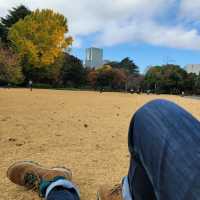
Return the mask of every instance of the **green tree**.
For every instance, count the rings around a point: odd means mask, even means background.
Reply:
[[[127,82],[126,89],[128,90],[133,89],[135,91],[139,91],[143,90],[144,77],[143,75],[139,75],[135,76],[136,75],[130,75],[127,80]]]
[[[171,93],[180,93],[184,90],[185,84],[184,82],[187,77],[187,72],[178,65],[175,65],[169,64],[167,65],[163,65],[162,71],[162,78],[163,80],[162,89]]]
[[[145,78],[144,82],[147,90],[151,90],[154,91],[161,85],[162,81],[162,67],[160,66],[153,66],[155,67],[151,67],[147,72],[145,76]]]
[[[5,42],[3,43],[7,42],[7,30],[0,21],[0,42]]]
[[[56,13],[48,9],[40,10],[36,10],[22,20],[19,21],[13,25],[9,31],[8,38],[12,43],[16,52],[19,54],[21,59],[25,59],[27,63],[33,67],[39,68],[48,65],[53,64],[63,51],[66,48],[72,43],[72,38],[65,35],[68,33],[68,29],[67,20],[62,14]]]
[[[95,80],[96,78],[96,86],[102,88],[107,88],[115,90],[121,89],[125,89],[125,84],[127,79],[127,75],[124,69],[113,68],[109,65],[105,65],[100,68],[96,69],[96,75],[94,72],[90,74],[93,79],[91,80]]]
[[[183,87],[185,92],[188,93],[192,94],[195,93],[196,89],[195,86],[196,88],[196,81],[198,76],[197,75],[193,73],[189,73],[183,81],[184,86]]]
[[[110,61],[112,62],[108,62],[107,65],[111,66],[113,68],[120,68],[120,62],[114,61]]]
[[[127,57],[123,59],[120,63],[120,68],[124,69],[125,70],[130,74],[138,75],[139,74],[139,70],[138,66],[129,58]]]
[[[175,65],[170,64],[168,65],[167,65],[151,67],[148,71],[145,76],[145,84],[148,90],[149,89],[159,93],[179,93],[185,89],[185,81],[187,77],[187,72],[180,67],[181,66]]]
[[[106,64],[109,65],[113,68],[116,68],[125,70],[128,74],[137,75],[139,74],[139,70],[138,66],[129,58],[127,57],[125,58],[119,62],[115,61],[113,61]]]
[[[98,88],[97,87],[97,78],[98,74],[96,70],[93,69],[93,70],[88,71],[87,78],[87,80],[90,86],[94,89]]]
[[[113,76],[112,85],[112,89],[125,89],[125,87],[127,79],[127,73],[122,69],[112,69]]]
[[[200,72],[199,74],[196,78],[195,83],[195,90],[196,94],[200,95]]]
[[[5,18],[1,18],[0,29],[0,35],[2,42],[7,43],[8,41],[8,39],[7,38],[9,29],[17,22],[21,19],[24,19],[27,15],[31,14],[31,11],[23,5],[20,5],[18,6],[14,8],[13,7],[11,11],[10,9],[8,14]]]
[[[97,86],[101,88],[111,88],[112,86],[113,75],[112,71],[112,67],[109,65],[105,65],[101,67],[96,70],[97,72]]]
[[[0,84],[12,83],[13,84],[18,84],[22,83],[23,79],[22,69],[21,68],[18,56],[15,54],[10,50],[4,48],[0,48]]]
[[[55,61],[53,64],[46,65],[42,67],[38,68],[39,67],[32,67],[32,66],[27,64],[27,65],[24,64],[23,72],[26,78],[26,80],[24,81],[28,82],[28,80],[33,80],[34,83],[38,83],[47,84],[53,86],[60,86],[62,83],[62,81],[60,77],[61,68],[62,68],[64,60],[64,56],[62,53]]]
[[[61,75],[62,83],[65,85],[74,87],[78,87],[82,85],[85,81],[86,77],[85,70],[82,64],[81,60],[76,57],[73,56],[66,53],[65,53],[63,66],[61,70]]]

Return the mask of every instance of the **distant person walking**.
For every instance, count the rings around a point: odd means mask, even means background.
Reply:
[[[31,92],[32,90],[33,84],[32,80],[29,80],[29,86]]]
[[[8,90],[9,89],[11,88],[11,84],[9,82],[7,85]]]

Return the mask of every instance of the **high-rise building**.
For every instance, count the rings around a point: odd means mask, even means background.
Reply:
[[[103,65],[103,49],[96,48],[92,47],[93,48],[87,48],[86,50],[86,54],[85,65],[86,67],[95,68],[99,67]]]
[[[188,64],[190,65],[186,65],[185,70],[189,73],[196,73],[194,74],[199,75],[200,71],[200,64]]]

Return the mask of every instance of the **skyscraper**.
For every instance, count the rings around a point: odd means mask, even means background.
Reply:
[[[92,47],[93,48],[87,48],[86,50],[86,54],[85,65],[86,67],[95,68],[99,67],[103,65],[103,49],[96,48]]]

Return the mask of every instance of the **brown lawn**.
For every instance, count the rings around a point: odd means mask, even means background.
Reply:
[[[130,119],[134,112],[145,103],[153,99],[162,98],[171,100],[184,107],[200,120],[200,101],[173,96],[159,95],[161,96],[149,95],[135,95],[119,93],[112,93],[84,92],[63,91],[45,90],[34,90],[31,92],[25,89],[0,89],[0,174],[0,199],[15,200],[35,200],[40,199],[37,194],[26,190],[11,183],[6,177],[6,171],[9,165],[18,160],[33,160],[50,167],[53,166],[65,166],[72,169],[75,183],[80,187],[82,200],[95,200],[95,196],[98,186],[104,183],[110,184],[114,184],[119,182],[122,176],[127,175],[129,160],[129,155],[127,145],[127,133]]]

